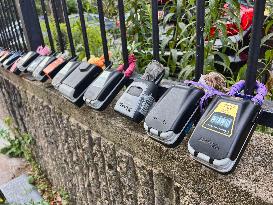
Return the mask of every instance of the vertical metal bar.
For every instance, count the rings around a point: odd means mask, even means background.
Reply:
[[[24,35],[26,39],[28,49],[33,51],[37,49],[37,47],[44,44],[42,33],[36,9],[34,0],[16,0],[17,11],[18,11],[23,28]]]
[[[6,42],[5,37],[2,27],[3,26],[0,26],[1,40],[1,47],[6,47]],[[2,25],[2,21],[0,17],[0,24]]]
[[[1,18],[1,23],[2,25],[1,26],[4,32],[6,37],[7,47],[5,47],[10,49],[9,38],[9,33],[7,32],[7,28],[5,22],[5,20],[3,19],[5,19],[3,15],[4,15],[2,11],[3,7],[1,2],[1,6],[0,4],[1,8],[0,14]]]
[[[23,47],[25,51],[27,50],[26,41],[23,31],[23,27],[22,29],[21,23],[22,23],[19,17],[17,9],[15,2],[15,0],[12,0],[13,8],[16,20],[17,20],[17,23],[19,27],[19,30],[23,45]]]
[[[47,31],[49,41],[50,45],[52,51],[55,52],[55,48],[52,35],[51,31],[48,17],[46,7],[44,0],[41,0],[41,6],[44,18]]]
[[[4,44],[6,48],[9,48],[8,37],[5,29],[4,26],[3,27],[1,26],[1,28],[4,38]],[[4,25],[3,20],[1,14],[0,17],[1,25],[2,25]]]
[[[3,35],[3,39],[5,48],[9,48],[8,42],[8,38],[5,30],[3,21],[2,16],[0,13],[0,24],[1,24],[0,28],[1,32]]]
[[[1,43],[1,47],[6,47],[5,42],[6,44],[4,33],[2,29],[2,25],[3,26],[1,18],[0,19],[0,26],[1,24],[0,29]]]
[[[16,27],[13,22],[13,17],[12,19],[11,11],[10,2],[8,2],[5,0],[4,1],[4,3],[6,6],[5,12],[7,13],[6,15],[9,22],[9,25],[12,31],[12,42],[16,43],[15,44],[16,49],[19,50],[20,50],[19,39],[17,38]]]
[[[61,1],[62,5],[64,14],[64,18],[66,25],[68,37],[69,42],[71,51],[72,57],[75,57],[76,56],[75,47],[74,45],[72,33],[70,23],[68,16],[66,1],[64,0]]]
[[[262,35],[262,29],[264,20],[264,16],[265,6],[266,0],[257,0],[255,1],[254,12],[253,23],[252,30],[252,34],[249,48],[248,61],[246,73],[246,79],[245,94],[248,95],[253,95],[256,85],[257,69],[259,56],[260,54],[260,47]]]
[[[5,44],[4,43],[2,36],[2,32],[0,30],[0,45],[1,43],[0,47],[1,47]]]
[[[124,70],[125,70],[129,67],[128,56],[127,42],[126,33],[126,27],[125,20],[124,7],[123,0],[118,0],[119,17],[120,23],[121,36],[122,46],[122,52],[124,64]]]
[[[77,0],[78,7],[80,20],[81,24],[83,38],[85,50],[87,60],[88,59],[90,58],[90,52],[89,47],[88,38],[86,30],[86,26],[83,12],[83,7],[82,2],[81,0]]]
[[[4,29],[7,30],[8,36],[8,40],[10,47],[10,49],[16,49],[15,45],[12,44],[12,38],[13,40],[11,28],[9,26],[7,22],[8,21],[7,18],[5,11],[5,7],[4,9],[5,6],[2,1],[0,1],[1,11],[2,17],[3,15]]]
[[[13,3],[11,1],[9,7],[10,13],[9,11],[11,19],[13,26],[15,30],[17,40],[18,44],[20,50],[23,50],[23,47],[20,41],[20,36],[18,32],[19,32],[19,22],[17,22],[17,20],[15,16],[14,15],[15,11],[16,12],[14,9]],[[16,21],[17,23],[18,25],[16,25]],[[6,0],[7,3],[8,0]]]
[[[103,50],[105,62],[105,66],[106,64],[107,68],[110,64],[108,49],[108,44],[106,34],[105,24],[104,17],[103,5],[102,0],[97,0],[98,11],[99,15],[100,27],[102,42],[103,46]]]
[[[2,47],[3,46],[2,33],[0,30],[0,47]]]
[[[152,23],[153,45],[153,56],[154,60],[158,61],[158,62],[160,61],[159,50],[159,34],[158,17],[158,0],[152,0]]]
[[[63,53],[64,51],[64,44],[62,34],[60,27],[60,23],[56,8],[55,1],[56,0],[51,0],[52,2],[53,15],[55,20],[56,30],[57,30],[58,38],[59,43],[61,52]]]
[[[195,76],[195,80],[198,81],[203,73],[204,61],[204,37],[205,17],[205,1],[203,0],[197,0],[197,6],[196,4],[197,10],[196,29],[196,57]]]

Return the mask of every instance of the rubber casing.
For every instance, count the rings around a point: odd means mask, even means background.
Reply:
[[[29,52],[23,56],[17,64],[17,70],[18,68],[20,72],[25,72],[30,63],[39,56],[39,54],[33,51],[31,51]]]
[[[175,146],[179,144],[188,132],[193,124],[195,119],[199,112],[199,103],[201,98],[204,94],[204,91],[195,87],[186,85],[173,85],[167,90],[151,110],[145,119],[144,126],[145,129],[152,138],[168,146]]]
[[[153,82],[145,80],[140,79],[136,79],[133,83],[131,83],[123,94],[118,100],[114,108],[114,110],[129,118],[138,123],[144,120],[145,116],[146,116],[158,97],[158,85],[157,85]]]
[[[60,88],[59,87],[67,76],[73,71],[80,65],[80,63],[75,61],[69,61],[56,75],[53,79],[51,83],[54,87],[56,89]]]
[[[92,107],[94,109],[102,111],[103,110],[107,108],[107,107],[112,101],[128,81],[129,80],[124,74],[124,73],[116,71],[117,70],[105,70],[88,88],[84,95],[84,100],[88,106]]]
[[[217,96],[210,104],[201,118],[193,132],[188,144],[189,151],[194,158],[203,164],[221,173],[229,173],[233,171],[240,159],[249,140],[255,129],[257,117],[258,117],[261,109],[259,105],[255,104],[250,100],[246,100],[238,98]],[[219,112],[220,107],[224,112]]]
[[[102,71],[102,68],[92,64],[90,64],[87,62],[81,62],[79,66],[76,67],[62,82],[58,89],[62,94],[62,95],[70,101],[77,104],[81,102],[82,101],[83,103],[82,97],[88,87],[99,75]]]

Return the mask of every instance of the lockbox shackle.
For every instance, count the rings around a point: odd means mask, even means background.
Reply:
[[[256,83],[257,71],[258,61],[260,53],[260,47],[262,35],[262,32],[264,17],[265,6],[266,0],[256,0],[255,3],[254,8],[254,12],[252,29],[252,33],[249,48],[248,58],[246,74],[245,89],[245,94],[248,95],[254,95],[254,91],[256,87]]]
[[[102,0],[97,0],[98,12],[99,16],[100,28],[102,41],[103,49],[104,56],[105,62],[106,67],[110,66],[109,53],[108,48],[108,44],[106,34],[105,22],[104,17],[103,4]]]
[[[126,31],[125,16],[124,9],[124,5],[123,0],[118,0],[118,7],[119,13],[120,27],[121,35],[122,49],[122,53],[124,65],[124,71],[129,67],[128,52],[127,44]]]
[[[152,32],[153,50],[153,59],[159,62],[160,62],[159,49],[159,34],[158,17],[158,0],[151,0],[152,8]]]

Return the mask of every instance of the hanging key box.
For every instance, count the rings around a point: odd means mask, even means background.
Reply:
[[[250,100],[248,100],[230,97],[216,97],[210,104],[201,118],[193,132],[188,144],[189,151],[194,158],[203,164],[222,173],[228,173],[234,170],[242,155],[256,127],[256,121],[261,109],[260,105],[254,103]]]
[[[74,60],[72,60],[68,62],[56,75],[53,79],[51,83],[54,87],[56,89],[60,88],[59,87],[69,74],[77,68],[80,64],[80,63]]]
[[[43,70],[41,75],[44,75],[44,80],[49,79],[50,79],[54,78],[57,73],[64,67],[69,60],[69,58],[65,55],[66,56],[61,55],[63,56],[58,57],[56,60],[51,63],[46,67],[43,69],[45,70]]]
[[[22,57],[17,64],[17,69],[21,72],[25,72],[30,63],[39,56],[39,54],[35,52],[31,51],[29,52]]]
[[[75,68],[62,82],[58,89],[62,94],[62,95],[70,101],[79,105],[83,104],[82,103],[82,98],[84,93],[90,84],[91,83],[96,79],[103,70],[103,69],[95,65],[91,64],[87,62],[81,62],[80,65]]]
[[[43,72],[44,69],[50,64],[57,59],[56,58],[55,56],[46,56],[43,60],[36,68],[33,72],[32,74],[35,80],[39,81],[43,81],[42,82],[46,80],[48,78],[46,78],[44,73]]]
[[[165,69],[160,63],[156,61],[152,61],[146,68],[146,72],[143,79],[135,79],[128,87],[119,99],[115,105],[114,110],[129,118],[138,123],[142,121],[148,113],[151,108],[154,104],[157,99],[158,99],[159,87],[158,85],[162,79],[165,73]],[[154,72],[158,76],[152,76]],[[144,79],[147,77],[147,80]]]
[[[0,62],[0,66],[3,66],[3,62],[9,58],[11,56],[12,56],[13,53],[9,51],[5,51],[7,52],[2,56],[1,55]]]
[[[21,52],[16,52],[14,53],[7,59],[3,62],[3,67],[8,70],[9,70],[15,61],[21,57]]]
[[[201,98],[204,94],[203,90],[195,87],[181,84],[182,85],[174,85],[169,88],[158,101],[155,105],[151,110],[145,119],[144,126],[145,129],[152,138],[162,143],[167,146],[176,146],[181,142],[192,126],[199,112],[199,103]]]
[[[112,71],[108,70],[105,70],[88,88],[84,95],[84,100],[88,106],[92,107],[94,109],[102,111],[102,110],[107,109],[106,108],[128,81],[129,79],[121,72],[113,70]]]
[[[27,71],[31,73],[33,73],[36,68],[37,68],[40,63],[42,63],[42,61],[48,56],[38,56],[35,60],[31,62],[29,66],[27,67]]]

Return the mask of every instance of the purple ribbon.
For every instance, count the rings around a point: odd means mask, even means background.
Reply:
[[[256,95],[254,96],[249,96],[252,99],[250,100],[256,104],[259,104],[261,106],[263,104],[265,96],[266,96],[268,91],[267,90],[266,86],[258,81],[256,81],[256,88],[255,86],[256,91]],[[242,80],[238,82],[231,87],[229,92],[228,95],[231,96],[235,96],[235,95],[240,93],[245,87],[245,82],[246,81]],[[248,96],[244,96],[247,97],[249,97]]]
[[[226,94],[217,90],[214,88],[205,84],[193,81],[185,81],[186,84],[190,84],[194,86],[203,88],[205,90],[205,94],[200,100],[200,108],[202,113],[204,112],[204,108],[206,103],[207,103],[208,99],[216,95],[220,96],[224,96],[228,95],[231,96],[235,96],[239,94],[240,92],[244,90],[245,86],[245,82],[246,81],[242,80],[238,82],[231,87],[229,92]],[[258,81],[256,81],[256,89],[257,93],[254,97],[252,96],[248,96],[244,95],[244,97],[249,97],[253,103],[254,102],[256,104],[262,105],[264,101],[264,99],[267,94],[267,90],[266,86]]]
[[[201,111],[203,113],[205,109],[204,109],[206,102],[207,104],[208,99],[216,95],[221,96],[226,95],[225,93],[221,92],[214,88],[205,84],[193,81],[188,81],[188,80],[184,82],[187,84],[189,84],[194,85],[194,86],[203,88],[205,90],[205,94],[200,100],[200,104],[199,102]]]

